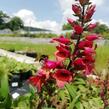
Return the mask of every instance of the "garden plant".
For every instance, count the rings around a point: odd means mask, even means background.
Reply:
[[[57,51],[54,53],[55,57],[55,61],[51,60],[46,56],[42,59],[41,58],[40,62],[42,66],[41,69],[39,69],[36,75],[31,77],[29,81],[36,89],[35,108],[40,109],[108,109],[109,107],[109,87],[108,74],[107,72],[104,79],[98,75],[96,75],[95,64],[95,60],[97,44],[94,43],[95,40],[99,40],[101,38],[99,35],[92,33],[91,32],[96,26],[96,23],[91,23],[92,17],[95,11],[96,6],[92,4],[90,0],[75,0],[75,4],[72,5],[72,10],[73,15],[77,18],[76,20],[69,18],[68,17],[68,22],[72,27],[72,34],[70,38],[68,38],[64,36],[63,35],[57,38],[53,38],[51,42],[55,42],[57,43],[56,47]],[[91,31],[89,35],[83,35],[85,34],[83,33],[87,31]],[[74,40],[72,39],[76,39],[76,43]]]
[[[10,93],[9,88],[9,75],[13,76],[12,75],[13,72],[16,73],[28,71],[28,70],[35,71],[34,66],[24,65],[26,64],[17,63],[13,60],[9,60],[6,58],[1,58],[0,61],[2,63],[0,66],[0,109],[109,109],[109,65],[107,66],[107,70],[102,72],[98,73],[95,67],[96,62],[95,57],[96,59],[96,48],[98,47],[96,43],[95,44],[95,40],[99,40],[101,37],[98,35],[92,32],[96,26],[96,23],[91,22],[93,14],[94,14],[96,5],[95,7],[90,0],[75,0],[75,4],[72,5],[72,12],[76,19],[68,18],[67,20],[70,25],[71,25],[72,29],[72,33],[70,37],[69,37],[62,35],[51,40],[51,43],[56,43],[56,51],[54,54],[54,60],[50,60],[48,55],[42,55],[41,59],[40,60],[41,68],[35,73],[26,81],[30,84],[30,91],[26,94],[15,99],[13,99]],[[88,32],[88,34],[84,34]],[[100,63],[100,58],[99,61]]]

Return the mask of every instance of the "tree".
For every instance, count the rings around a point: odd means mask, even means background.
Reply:
[[[24,27],[23,21],[18,17],[17,18],[16,16],[12,18],[7,24],[8,28],[12,30],[13,31],[15,31],[20,29]]]
[[[6,23],[9,18],[9,16],[5,13],[2,11],[0,11],[0,29],[4,29],[7,28]]]
[[[95,33],[103,34],[104,33],[109,33],[109,27],[107,25],[103,24],[100,24],[98,21],[96,28],[94,30]]]

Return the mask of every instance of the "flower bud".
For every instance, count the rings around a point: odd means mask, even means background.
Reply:
[[[72,26],[74,26],[75,22],[73,19],[69,18],[67,19],[68,23]]]
[[[94,29],[97,25],[96,23],[94,24],[89,24],[88,27],[89,32],[90,31]]]
[[[93,41],[99,38],[98,35],[94,34],[90,35],[89,35],[85,37],[86,40]]]
[[[81,16],[81,11],[82,13],[81,8],[81,7],[75,4],[76,5],[72,5],[72,9],[77,16]]]
[[[91,18],[95,11],[95,5],[91,5],[91,6],[87,8],[86,15],[84,16],[85,22],[90,21]]]

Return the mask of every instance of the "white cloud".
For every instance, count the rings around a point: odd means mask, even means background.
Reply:
[[[73,3],[75,3],[75,1],[73,0],[58,0],[62,11],[63,19],[62,17],[62,22],[65,22],[67,18],[72,17],[73,17],[72,14],[73,13],[72,8],[71,8]]]
[[[48,20],[42,21],[37,20],[37,18],[33,12],[29,10],[25,9],[21,9],[21,10],[14,14],[14,15],[19,17],[24,21],[24,25],[27,26],[37,27],[51,30],[57,32],[61,31],[60,30],[60,25],[55,21]]]
[[[104,2],[104,0],[98,0],[100,1],[96,0],[91,0],[92,3],[98,5],[96,6],[101,6]]]

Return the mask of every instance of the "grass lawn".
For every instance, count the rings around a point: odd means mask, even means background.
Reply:
[[[96,56],[96,60],[95,67],[96,65],[96,70],[100,72],[101,70],[102,72],[102,70],[107,68],[108,65],[109,67],[109,45],[104,45],[106,46],[98,46],[97,50],[95,51],[97,52]]]
[[[51,59],[52,58],[53,58],[54,51],[56,50],[54,44],[33,44],[29,43],[17,42],[8,42],[0,41],[0,48],[2,48],[8,50],[24,51],[35,51],[39,54],[38,55],[46,54],[44,55],[49,55]]]
[[[49,55],[49,56],[52,60],[54,57],[54,53],[56,49],[54,45],[48,44],[34,44],[28,43],[14,42],[15,43],[11,42],[12,43],[8,42],[1,41],[0,44],[0,48],[6,49],[9,50],[13,49],[18,50],[32,51],[36,51],[39,55],[39,56],[43,54],[48,55]],[[95,66],[96,66],[96,70],[99,72],[106,68],[107,66],[108,61],[109,63],[109,46],[105,45],[106,46],[99,46],[96,51],[97,51],[96,57],[96,61]]]

